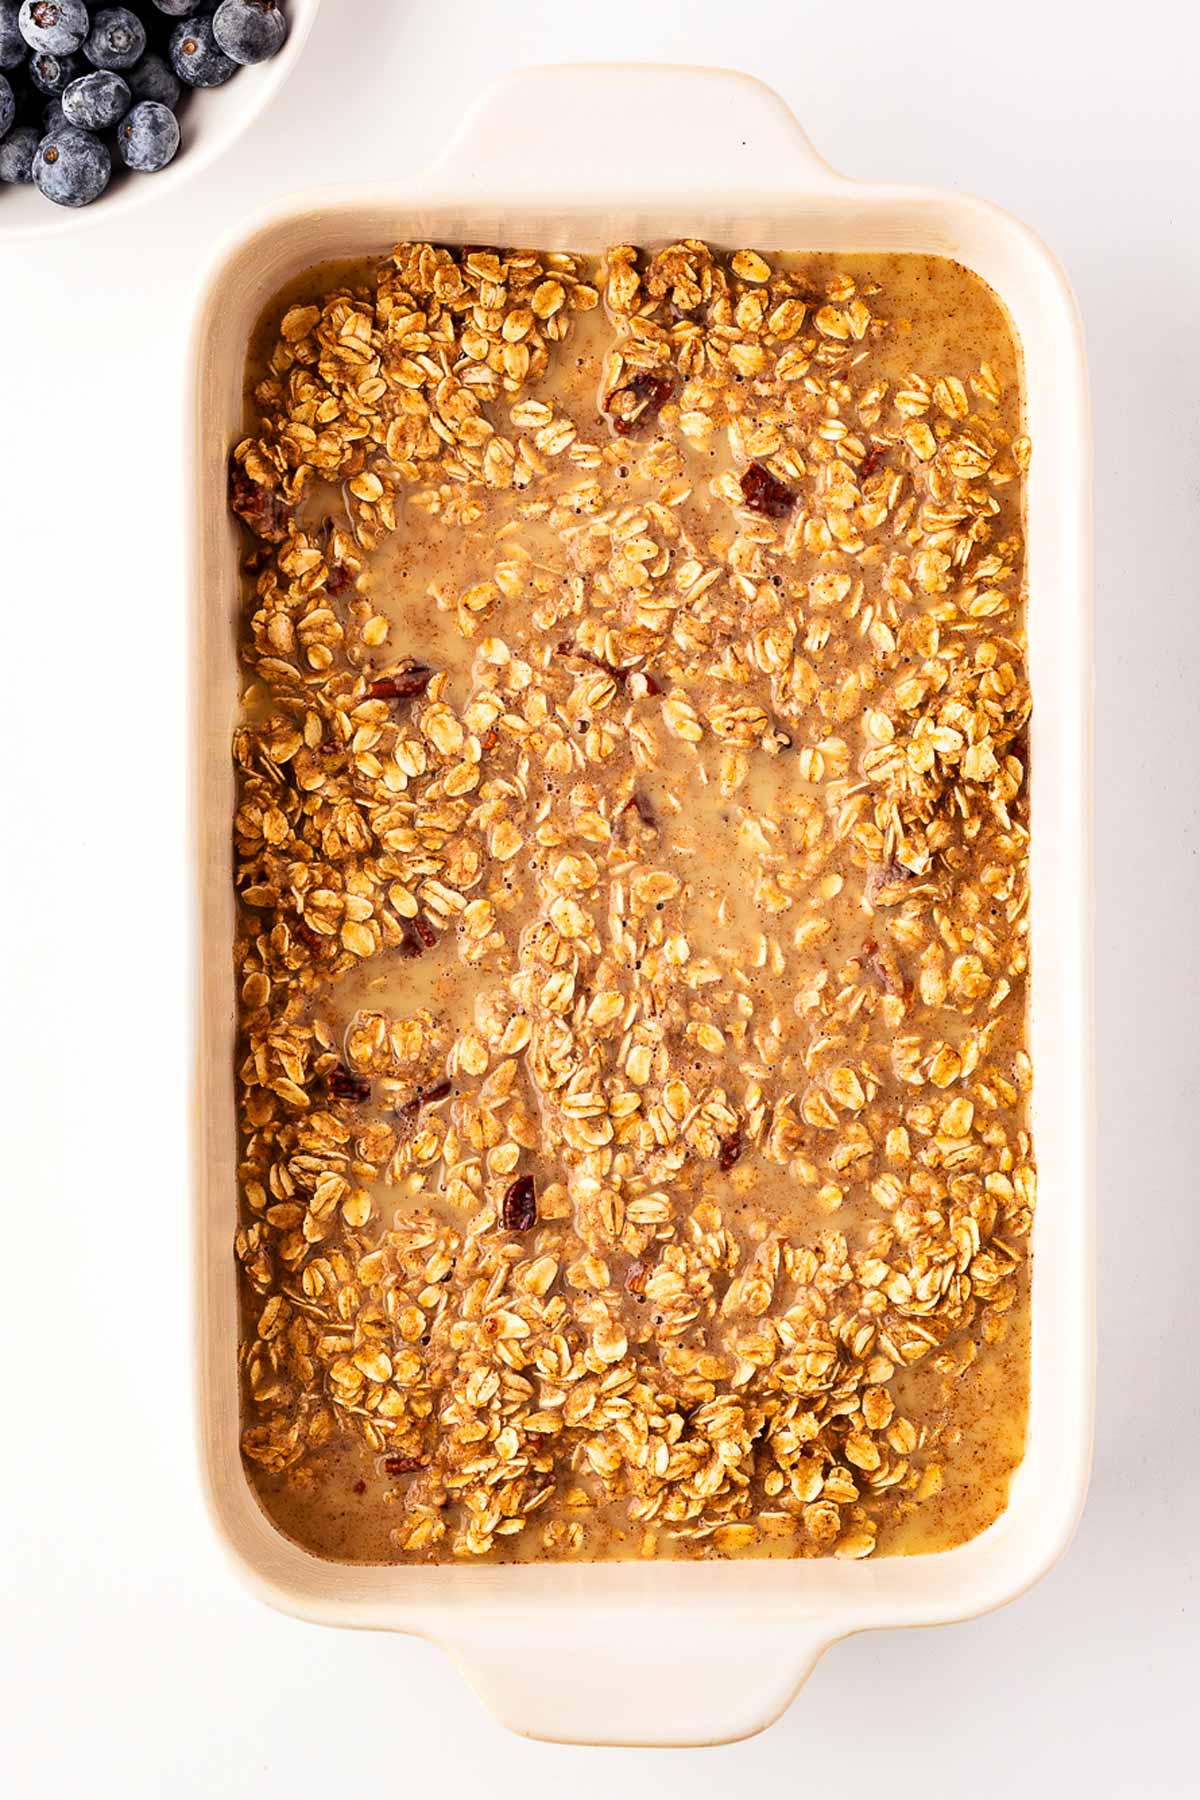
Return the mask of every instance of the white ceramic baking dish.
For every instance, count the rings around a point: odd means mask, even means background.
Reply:
[[[221,253],[206,280],[193,334],[186,470],[194,610],[198,927],[196,1171],[199,1411],[205,1477],[215,1525],[243,1575],[269,1603],[316,1622],[416,1633],[446,1646],[504,1722],[535,1737],[584,1743],[691,1744],[729,1740],[762,1728],[781,1712],[825,1648],[856,1630],[960,1620],[1009,1601],[1043,1575],[1066,1547],[1084,1500],[1090,1453],[1093,1375],[1093,1150],[1091,1068],[1089,425],[1081,328],[1066,278],[1036,236],[994,207],[949,191],[850,183],[819,160],[780,97],[750,78],[717,70],[613,65],[534,69],[506,78],[486,94],[442,158],[428,171],[393,183],[313,192],[274,206]],[[1004,298],[1023,346],[1033,455],[1028,494],[1029,633],[1034,705],[1031,794],[1034,1117],[1041,1195],[1035,1230],[1032,1393],[1027,1450],[1003,1517],[971,1543],[937,1555],[847,1563],[832,1561],[355,1568],[326,1564],[284,1539],[258,1510],[239,1464],[234,1259],[235,1163],[229,733],[235,710],[236,551],[224,500],[227,452],[239,429],[245,339],[263,302],[287,279],[319,259],[378,251],[405,237],[596,250],[613,241],[659,242],[691,234],[731,247],[937,252],[970,266]]]

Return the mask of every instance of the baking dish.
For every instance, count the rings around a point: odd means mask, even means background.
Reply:
[[[525,70],[489,89],[439,163],[402,183],[324,190],[276,204],[223,250],[206,278],[193,331],[186,475],[191,536],[198,923],[196,1173],[199,1417],[206,1488],[217,1529],[242,1573],[269,1603],[316,1622],[418,1633],[445,1646],[506,1724],[536,1737],[579,1743],[696,1744],[745,1736],[776,1718],[826,1647],[855,1630],[961,1620],[1012,1599],[1048,1569],[1066,1546],[1083,1503],[1090,1455],[1093,1357],[1090,832],[1089,434],[1082,334],[1069,286],[1032,233],[993,207],[946,191],[853,184],[817,158],[783,101],[753,79],[719,70],[605,65]],[[240,427],[244,345],[261,305],[288,279],[316,261],[384,249],[401,237],[597,250],[614,241],[657,242],[692,234],[729,247],[936,252],[966,263],[1002,296],[1023,346],[1032,460],[1028,490],[1029,634],[1034,705],[1031,800],[1033,1117],[1042,1195],[1035,1225],[1031,1397],[1027,1450],[1003,1516],[972,1542],[939,1554],[870,1561],[354,1567],[324,1563],[285,1539],[260,1512],[241,1469],[236,1372],[234,1030],[230,729],[236,705],[237,556],[224,496],[227,452]]]

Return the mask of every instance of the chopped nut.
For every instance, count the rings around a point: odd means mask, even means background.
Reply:
[[[504,1193],[502,1209],[502,1220],[505,1230],[524,1231],[529,1229],[537,1222],[536,1190],[532,1177],[522,1176],[511,1183]]]
[[[760,463],[754,462],[744,471],[740,482],[742,497],[749,508],[773,519],[785,518],[795,506],[796,494]]]
[[[372,1090],[370,1082],[346,1069],[344,1065],[339,1064],[329,1071],[327,1079],[330,1094],[336,1099],[344,1100],[352,1104],[360,1104],[370,1099]]]
[[[424,693],[435,672],[424,665],[412,664],[390,675],[373,679],[368,684],[368,692],[371,698],[391,701],[409,699]]]

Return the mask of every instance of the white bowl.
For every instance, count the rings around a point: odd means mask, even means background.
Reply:
[[[126,171],[115,153],[112,182],[103,196],[87,207],[61,207],[46,199],[33,185],[0,184],[0,244],[56,236],[90,224],[111,219],[151,200],[162,198],[218,158],[268,106],[295,66],[314,21],[321,0],[284,0],[290,31],[280,51],[266,62],[245,67],[223,85],[189,94],[181,116],[182,142],[176,157],[166,169],[149,176]]]

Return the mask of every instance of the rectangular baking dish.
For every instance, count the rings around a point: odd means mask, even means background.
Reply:
[[[490,89],[435,166],[397,182],[317,191],[276,204],[222,251],[205,280],[192,335],[186,463],[193,615],[198,1047],[195,1144],[198,1406],[205,1483],[215,1527],[241,1573],[268,1603],[315,1622],[419,1634],[445,1646],[505,1723],[534,1737],[571,1742],[674,1745],[727,1741],[759,1730],[780,1714],[826,1647],[856,1630],[961,1620],[1011,1600],[1046,1572],[1065,1548],[1084,1502],[1090,1454],[1093,1378],[1093,1202],[1090,845],[1090,444],[1082,331],[1067,280],[1035,235],[993,206],[948,191],[851,183],[821,162],[780,97],[754,80],[731,72],[647,65],[597,65],[523,70]],[[233,914],[230,833],[234,782],[229,743],[236,702],[237,552],[224,494],[228,450],[239,434],[246,338],[264,301],[290,277],[319,260],[385,250],[399,238],[599,251],[615,240],[656,244],[686,234],[729,247],[941,253],[971,267],[1002,296],[1023,346],[1032,460],[1028,490],[1029,635],[1032,689],[1032,961],[1033,1117],[1041,1199],[1035,1222],[1031,1402],[1027,1450],[1002,1517],[974,1541],[935,1555],[853,1562],[830,1561],[356,1568],[325,1563],[286,1540],[260,1512],[240,1467],[236,1366]]]

